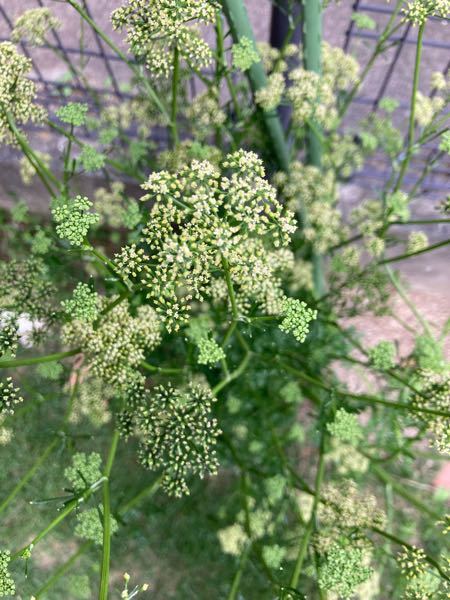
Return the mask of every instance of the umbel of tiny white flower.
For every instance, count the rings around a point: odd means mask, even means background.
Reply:
[[[402,552],[397,557],[397,562],[399,563],[402,573],[409,579],[413,579],[424,573],[427,568],[426,555],[423,549],[415,547],[416,546],[408,547],[404,546]]]
[[[203,68],[208,65],[212,57],[211,50],[192,24],[196,22],[201,23],[213,23],[218,5],[214,0],[185,0],[181,2],[173,2],[173,0],[155,0],[151,3],[146,0],[128,0],[125,4],[113,11],[111,16],[114,29],[125,29],[127,33],[126,40],[129,44],[134,54],[145,58],[147,68],[156,76],[169,77],[173,67],[173,51],[176,47],[180,55],[189,64],[194,65],[198,68]]]
[[[63,338],[69,344],[80,346],[94,374],[108,383],[115,384],[121,386],[126,384],[137,376],[136,371],[139,365],[145,359],[145,350],[149,351],[157,347],[161,340],[161,324],[154,310],[149,305],[143,305],[138,308],[135,316],[130,315],[128,302],[122,302],[111,310],[105,320],[97,326],[91,321],[74,320],[63,327]],[[102,299],[99,305],[100,311],[105,305],[106,299]]]
[[[18,326],[14,318],[8,317],[4,321],[0,321],[0,358],[7,354],[14,358],[18,343]]]
[[[186,110],[186,116],[195,129],[195,135],[198,140],[204,140],[211,136],[212,133],[226,121],[226,113],[221,109],[219,91],[213,87],[206,92],[196,96]]]
[[[10,574],[8,570],[9,565],[11,558],[10,551],[4,550],[0,550],[0,596],[15,596],[15,583]]]
[[[425,232],[418,231],[414,231],[409,234],[407,245],[407,253],[414,253],[419,252],[425,249],[429,244],[428,237]]]
[[[157,388],[148,401],[139,407],[136,419],[140,442],[139,455],[141,463],[149,469],[163,469],[163,486],[169,495],[179,497],[189,493],[187,478],[191,475],[197,475],[202,478],[208,473],[213,475],[217,473],[218,465],[215,448],[217,437],[221,433],[217,421],[212,415],[212,405],[215,399],[207,388],[191,383],[186,390],[175,389],[170,386]]]
[[[72,298],[61,302],[61,305],[66,314],[72,319],[90,322],[94,321],[97,317],[99,312],[99,305],[100,299],[96,292],[92,290],[88,284],[79,282],[73,292]]]
[[[293,215],[284,209],[276,196],[276,190],[266,181],[261,160],[254,153],[241,150],[225,157],[221,171],[208,161],[195,161],[175,174],[164,171],[152,173],[143,187],[148,193],[141,200],[154,200],[143,235],[147,245],[145,252],[149,257],[148,264],[140,261],[141,275],[149,298],[169,331],[176,330],[187,322],[194,301],[222,302],[228,298],[227,287],[231,281],[240,311],[245,312],[256,305],[269,314],[279,314],[284,296],[280,277],[292,268],[293,260],[292,253],[286,248],[295,229]]]
[[[68,104],[63,106],[56,111],[57,117],[63,122],[75,126],[80,126],[85,124],[87,115],[88,108],[87,104],[83,103],[77,103],[69,102]]]
[[[60,238],[68,240],[71,245],[80,247],[83,243],[89,230],[90,226],[98,222],[99,218],[98,214],[90,212],[93,203],[87,198],[79,195],[74,200],[59,199],[53,203],[52,209],[52,213],[56,226],[56,232]]]
[[[450,411],[450,377],[446,374],[441,374],[426,370],[422,370],[416,385],[422,393],[413,395],[411,402],[416,409],[424,408],[440,411]],[[425,422],[428,430],[432,436],[432,444],[441,454],[450,455],[450,420],[444,416],[429,414],[422,412],[420,415],[420,419]]]
[[[100,506],[81,511],[77,515],[77,523],[75,527],[75,535],[83,539],[88,540],[99,546],[103,544],[103,527],[102,516],[103,508],[101,504]],[[110,518],[110,535],[113,535],[118,529],[118,524],[116,519],[112,516]]]
[[[396,348],[393,342],[389,341],[382,341],[375,346],[369,349],[368,353],[370,360],[375,368],[379,370],[387,370],[391,369],[395,366],[396,354]]]
[[[83,452],[78,452],[73,455],[72,460],[72,464],[65,469],[64,475],[71,484],[75,492],[79,492],[84,490],[101,478],[102,474],[101,469],[102,461],[101,457],[98,453],[94,452],[87,454]]]
[[[352,598],[356,587],[368,579],[372,575],[373,570],[364,564],[364,554],[362,548],[352,547],[343,547],[336,543],[331,546],[327,553],[325,563],[320,567],[318,581],[321,588],[327,590],[336,592],[340,598],[347,599]]]
[[[82,152],[80,153],[79,160],[85,170],[89,172],[94,171],[101,169],[104,165],[106,160],[105,155],[99,152],[91,145],[85,144],[82,149]]]
[[[19,16],[14,25],[14,29],[11,33],[11,40],[15,42],[24,41],[33,46],[40,46],[44,44],[46,36],[52,29],[56,29],[62,26],[60,22],[47,7],[37,7],[39,8],[29,9]]]
[[[41,320],[51,319],[53,314],[52,299],[55,294],[55,290],[48,278],[48,268],[40,258],[33,257],[23,261],[16,260],[0,263],[0,280],[2,284],[0,288],[0,307],[7,307],[14,306],[14,313],[18,316],[24,313],[35,319]]]
[[[26,75],[31,69],[32,65],[31,60],[18,53],[14,45],[9,42],[1,42],[0,47],[0,143],[16,145],[17,141],[15,136],[11,130],[7,115],[8,114],[17,126],[31,122],[35,123],[43,121],[47,115],[44,108],[35,104],[36,86]]]
[[[233,66],[237,69],[244,71],[248,70],[252,65],[260,61],[260,57],[253,41],[245,36],[240,39],[238,43],[233,44],[232,48]]]
[[[11,377],[6,377],[8,378],[0,380],[0,414],[13,414],[15,406],[19,403],[23,401],[23,399],[20,395],[20,391],[19,388],[15,387],[13,381]]]
[[[317,310],[314,310],[308,307],[306,303],[297,299],[288,298],[283,301],[281,314],[283,318],[279,326],[282,331],[290,333],[301,343],[304,342],[309,332],[309,323],[317,318]]]
[[[233,556],[240,556],[242,552],[249,540],[244,528],[240,523],[234,523],[234,524],[219,530],[217,534],[222,551]]]
[[[213,338],[205,337],[201,337],[198,341],[197,345],[199,350],[198,363],[201,365],[213,365],[217,363],[225,358],[225,354],[223,350]]]
[[[357,419],[356,415],[348,412],[341,408],[336,413],[334,421],[328,424],[327,428],[331,435],[339,439],[352,445],[357,445],[363,434],[362,428]]]
[[[403,10],[406,19],[414,25],[419,26],[423,25],[429,17],[447,18],[450,13],[450,0],[412,0],[407,2],[407,6]]]
[[[284,77],[282,73],[272,73],[267,80],[267,85],[259,90],[256,91],[255,96],[255,101],[263,110],[268,112],[273,110],[281,103],[282,97],[286,87]]]

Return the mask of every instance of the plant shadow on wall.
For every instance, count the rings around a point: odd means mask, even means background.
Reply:
[[[22,40],[41,46],[59,23],[47,7],[27,11],[17,19],[10,42],[0,43],[0,140],[17,151],[24,185],[40,180],[49,199],[48,215],[35,216],[22,201],[2,213],[0,316],[0,441],[2,448],[0,515],[0,595],[41,598],[316,598],[446,598],[449,592],[447,496],[430,493],[430,482],[449,451],[450,381],[443,346],[449,327],[438,329],[418,312],[393,264],[447,246],[450,239],[430,244],[425,232],[415,230],[406,241],[394,234],[404,225],[436,226],[449,221],[449,200],[443,197],[434,218],[423,222],[410,218],[410,203],[421,194],[427,175],[450,151],[447,111],[450,98],[450,81],[440,73],[434,74],[428,95],[419,91],[424,33],[430,18],[449,18],[449,0],[398,0],[365,69],[353,57],[321,41],[321,4],[306,0],[299,18],[293,6],[286,42],[280,50],[256,42],[242,1],[130,0],[112,12],[113,28],[123,33],[130,53],[124,53],[76,0],[66,0],[76,15],[129,67],[136,94],[133,99],[101,104],[97,114],[82,102],[67,102],[50,118],[37,101],[30,60],[14,45]],[[406,20],[418,31],[406,141],[396,125],[398,105],[390,98],[381,99],[380,110],[346,132],[341,124],[374,63],[393,46],[396,33]],[[388,156],[392,172],[375,197],[360,202],[345,223],[339,208],[339,187],[376,152]],[[371,346],[344,319],[361,314],[389,315],[414,334],[414,348],[405,355],[388,339]],[[51,156],[32,146],[27,133],[31,123],[58,133],[64,140],[61,156]],[[354,364],[373,385],[355,394],[337,375],[336,364]],[[405,183],[420,147],[437,140],[439,150],[411,185]],[[106,182],[87,198],[79,189],[80,174],[102,173]],[[404,323],[388,302],[394,293],[411,309],[416,323]],[[68,61],[68,77],[87,79],[83,66]],[[304,30],[302,48],[289,42],[300,18]],[[168,147],[160,148],[151,133],[162,128],[168,131]],[[188,92],[191,77],[202,80],[203,91],[192,99]],[[289,126],[284,130],[278,116],[279,106],[290,106]],[[216,33],[213,48],[201,36],[205,25]],[[124,184],[131,181],[143,191],[134,198]],[[377,25],[360,17],[357,27],[373,29]]]

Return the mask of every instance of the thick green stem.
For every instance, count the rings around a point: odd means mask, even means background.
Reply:
[[[102,561],[99,596],[99,600],[107,600],[108,596],[110,564],[111,544],[111,515],[110,492],[110,483],[109,479],[114,461],[120,436],[118,430],[115,430],[113,436],[104,472],[103,493],[103,542]]]
[[[262,118],[264,122],[274,153],[277,162],[280,169],[288,172],[290,160],[288,147],[282,125],[276,110],[271,111],[261,111]],[[222,0],[223,10],[228,22],[235,43],[238,43],[243,37],[250,39],[255,45],[255,37],[243,0]],[[246,72],[253,92],[254,93],[267,86],[267,79],[262,62],[258,62],[250,67]]]
[[[321,8],[321,0],[304,0],[303,5],[303,41],[304,63],[306,70],[321,74],[322,19]],[[317,123],[312,123],[307,129],[306,143],[307,163],[321,170],[322,165],[323,139],[322,133],[320,127]],[[325,282],[323,270],[323,261],[322,257],[318,252],[313,250],[312,260],[313,264],[313,275],[315,292],[317,297],[323,296],[325,290]],[[307,221],[308,217],[306,213],[304,216]]]
[[[394,188],[394,192],[398,191],[402,186],[413,152],[415,129],[415,120],[417,96],[419,82],[420,68],[423,45],[423,39],[425,26],[425,22],[419,26],[418,36],[416,46],[415,64],[414,69],[413,84],[411,96],[409,119],[408,138],[408,144],[404,159],[401,165],[399,174]]]

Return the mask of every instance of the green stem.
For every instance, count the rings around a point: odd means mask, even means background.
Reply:
[[[26,485],[29,481],[39,469],[58,444],[60,440],[59,438],[55,438],[45,449],[44,451],[33,464],[24,476],[23,476],[10,493],[0,505],[0,514],[4,512],[4,511],[11,502],[17,495]]]
[[[280,169],[288,172],[290,160],[289,151],[282,125],[276,110],[271,111],[260,111],[264,123],[274,152],[274,155]],[[256,43],[254,33],[247,12],[246,8],[242,0],[222,0],[223,11],[226,17],[235,43],[239,43],[242,38],[245,37],[251,40],[254,45]],[[267,86],[267,79],[262,62],[258,62],[250,67],[246,72],[251,87],[254,93]]]
[[[385,48],[385,43],[392,34],[404,24],[400,23],[393,27],[392,25],[400,10],[403,4],[403,0],[398,0],[387,24],[380,36],[372,54],[363,70],[359,76],[357,81],[347,96],[339,112],[339,119],[341,120],[347,111],[348,108],[361,87],[367,76],[370,72],[378,56],[384,52]]]
[[[114,432],[104,472],[103,493],[103,541],[102,562],[100,583],[99,596],[99,600],[107,600],[108,596],[111,546],[111,515],[110,492],[110,476],[115,457],[120,436],[117,428]]]
[[[37,600],[42,597],[70,568],[93,544],[92,540],[87,542],[83,543],[73,555],[57,569],[55,571],[49,579],[34,593],[33,597]]]
[[[310,539],[315,527],[316,515],[320,499],[320,489],[322,484],[325,468],[325,462],[324,458],[325,448],[325,436],[322,430],[321,437],[321,441],[319,453],[319,461],[316,474],[314,493],[314,499],[311,516],[305,530],[300,542],[298,553],[296,561],[289,585],[293,589],[297,588],[304,560],[305,559]]]
[[[177,123],[177,108],[180,77],[180,59],[178,46],[175,46],[173,53],[173,65],[172,88],[171,117],[171,137],[172,145],[175,149],[179,142],[178,128]]]
[[[397,181],[394,187],[394,192],[398,191],[402,186],[412,155],[414,143],[416,106],[419,81],[421,59],[422,55],[424,30],[425,28],[425,20],[419,27],[418,36],[416,44],[416,50],[414,72],[410,106],[408,136],[408,143],[406,153],[401,165]]]
[[[161,475],[154,481],[139,492],[128,501],[120,507],[119,511],[118,511],[121,515],[127,512],[133,508],[144,498],[153,496],[155,492],[159,489],[163,476]]]
[[[438,520],[442,518],[441,514],[435,512],[417,498],[399,483],[386,471],[381,467],[371,462],[371,471],[384,483],[389,483],[394,491],[423,513],[435,520]]]
[[[237,378],[244,372],[248,365],[251,356],[251,352],[246,352],[245,356],[238,367],[233,371],[224,379],[217,384],[212,390],[213,395],[217,395],[222,389],[228,385]]]
[[[36,600],[51,588],[61,576],[65,574],[69,568],[74,562],[92,546],[92,542],[88,541],[83,544],[65,563],[58,568],[55,572],[39,590],[35,595]],[[129,501],[119,508],[118,513],[121,516],[128,512],[146,496],[151,496],[156,492],[159,487],[162,477],[160,477],[149,486],[148,486],[141,490],[132,498]]]
[[[436,249],[450,244],[450,238],[437,243],[430,245],[423,249],[413,252],[395,256],[376,262],[377,265],[390,264],[388,263],[404,260],[413,256],[419,255]]]
[[[226,258],[222,255],[222,265],[224,272],[226,280],[227,287],[231,305],[233,321],[237,321],[239,316],[237,306],[235,294],[230,274],[230,270],[228,262]]]
[[[132,291],[132,283],[126,278],[120,275],[120,273],[117,267],[113,261],[112,261],[101,252],[88,243],[87,243],[85,247],[88,251],[92,253],[100,262],[102,262],[114,277],[118,277],[123,284],[128,290]]]
[[[422,326],[425,332],[431,337],[433,337],[432,333],[427,322],[422,316],[415,305],[410,299],[406,293],[401,283],[392,271],[387,265],[386,270],[391,281],[402,299]]]
[[[59,182],[53,175],[40,158],[32,149],[27,140],[20,132],[16,126],[14,120],[8,111],[2,107],[2,111],[7,119],[8,125],[18,142],[27,159],[36,171],[36,173],[49,193],[52,198],[56,198],[56,195],[50,183],[51,180],[59,189]]]
[[[225,55],[222,16],[221,12],[217,10],[216,21],[216,35],[217,53],[218,57],[217,61],[216,84],[219,88],[220,82],[220,74],[223,73],[230,95],[236,117],[239,122],[241,115],[241,110],[236,92],[236,90],[229,72]]]
[[[240,583],[242,578],[243,572],[249,558],[251,549],[251,544],[249,543],[246,547],[242,554],[240,558],[238,570],[236,572],[233,578],[232,584],[228,595],[226,600],[236,600],[239,592]]]
[[[97,24],[75,0],[66,0],[90,26],[99,36],[117,55],[131,70],[138,79],[144,86],[149,97],[154,103],[160,111],[166,118],[169,123],[171,122],[169,113],[167,109],[161,101],[155,91],[146,78],[142,76],[140,69],[128,59],[124,53],[120,49],[113,41]]]
[[[450,418],[450,412],[443,410],[436,410],[423,407],[416,407],[407,403],[384,400],[384,399],[366,394],[354,394],[344,390],[342,391],[331,387],[323,383],[319,380],[283,362],[278,360],[283,369],[295,375],[300,379],[312,384],[319,388],[331,393],[344,397],[371,404],[380,404],[398,410],[404,410],[408,412],[414,412]]]
[[[25,551],[32,548],[57,526],[82,503],[84,503],[99,487],[103,483],[104,479],[103,476],[101,479],[94,483],[82,494],[72,499],[64,508],[55,519],[35,536],[29,544],[22,548],[11,556],[11,560],[14,560],[22,556]]]
[[[57,361],[65,358],[73,356],[81,352],[81,348],[78,348],[64,352],[61,352],[43,356],[39,357],[6,360],[0,361],[0,368],[12,368],[22,366],[27,366],[31,365]]]
[[[322,18],[320,0],[304,0],[303,5],[303,41],[304,61],[305,69],[314,73],[321,74]],[[307,128],[306,145],[306,153],[307,163],[315,167],[320,170],[322,165],[322,145],[323,137],[320,126],[314,122],[309,124]],[[313,250],[312,254],[314,289],[317,298],[324,294],[326,289],[323,268],[323,258],[317,251]],[[304,219],[307,224],[308,216],[305,210]]]
[[[394,542],[400,546],[413,550],[415,547],[408,543],[389,532],[380,529],[374,526],[371,530],[389,540]],[[438,561],[430,555],[426,554],[425,557],[426,561],[439,572],[440,576],[447,581],[450,581],[450,577],[440,565]]]
[[[168,374],[177,374],[183,372],[183,368],[160,367],[156,366],[153,365],[143,360],[140,364],[141,367],[148,371],[153,373]]]

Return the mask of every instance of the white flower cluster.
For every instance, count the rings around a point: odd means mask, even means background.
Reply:
[[[11,34],[11,40],[15,42],[24,41],[33,46],[40,46],[44,44],[46,36],[50,30],[59,28],[61,24],[59,20],[55,17],[49,9],[45,7],[37,7],[39,8],[29,9],[19,16],[14,25],[14,28]]]
[[[275,72],[275,73],[270,74],[267,80],[267,85],[256,92],[255,97],[256,102],[264,111],[268,112],[275,109],[281,102],[284,91],[286,86],[284,77],[282,73]]]
[[[186,111],[186,116],[195,131],[196,137],[200,140],[204,140],[214,133],[215,129],[220,128],[224,123],[226,119],[226,113],[220,108],[219,97],[219,90],[212,88],[205,92],[196,96]]]
[[[359,65],[354,58],[346,54],[339,48],[335,48],[323,42],[322,75],[318,74],[300,67],[294,69],[288,74],[292,84],[288,87],[286,95],[292,106],[293,111],[292,116],[295,125],[304,126],[307,122],[314,121],[330,130],[335,125],[337,117],[337,94],[349,88],[357,79],[359,71]]]
[[[0,47],[0,142],[12,145],[17,144],[17,140],[12,132],[7,117],[8,113],[17,126],[30,122],[37,123],[43,121],[47,115],[44,108],[34,104],[36,93],[36,88],[34,83],[26,77],[32,66],[31,60],[18,53],[14,45],[9,42],[1,42]]]
[[[436,17],[445,19],[449,17],[450,13],[450,0],[412,0],[407,2],[407,6],[403,10],[406,20],[416,26],[421,26],[431,17]]]
[[[206,42],[200,36],[197,30],[191,26],[194,21],[201,23],[214,23],[217,4],[212,0],[155,0],[151,3],[146,0],[128,0],[123,6],[113,11],[112,16],[113,29],[126,29],[127,33],[126,39],[134,55],[144,57],[148,68],[154,75],[166,78],[170,76],[173,66],[172,58],[174,49],[177,48],[182,58],[188,63],[200,68],[206,67],[210,63],[212,56],[211,50]]]
[[[222,165],[223,172],[207,161],[195,161],[175,174],[164,171],[153,173],[142,187],[148,192],[142,200],[154,200],[143,235],[147,248],[145,254],[134,248],[133,253],[138,259],[134,266],[129,250],[118,263],[124,265],[127,273],[141,271],[139,275],[147,289],[147,295],[169,330],[175,330],[188,321],[188,315],[195,301],[227,299],[227,286],[232,285],[239,308],[243,313],[256,305],[269,314],[279,313],[284,296],[281,285],[281,275],[292,267],[292,254],[286,248],[295,229],[293,215],[282,207],[276,196],[276,191],[265,179],[261,160],[253,153],[240,150],[227,156]]]
[[[149,305],[144,305],[138,308],[136,316],[130,315],[128,303],[124,301],[113,308],[98,328],[94,323],[80,320],[75,320],[63,326],[63,337],[66,343],[80,347],[85,354],[94,374],[110,384],[125,385],[136,376],[136,370],[145,357],[145,352],[154,349],[161,341],[160,323],[153,309]]]
[[[216,400],[205,386],[190,384],[187,390],[183,391],[170,386],[157,388],[147,402],[139,407],[136,419],[141,444],[139,454],[141,462],[150,469],[163,468],[163,486],[169,495],[177,497],[189,494],[187,479],[189,475],[195,474],[202,478],[208,473],[213,475],[217,473],[218,465],[215,447],[218,436],[221,432],[216,419],[212,417],[212,404]]]
[[[429,370],[422,370],[420,376],[420,378],[416,385],[421,390],[421,394],[416,394],[412,399],[412,405],[418,409],[424,408],[439,411],[450,412],[450,378],[448,375],[435,373]],[[433,435],[432,444],[441,454],[450,455],[450,420],[445,416],[428,414],[419,412],[421,419],[426,423],[428,431]]]
[[[337,244],[345,237],[346,231],[343,225],[341,213],[337,207],[336,184],[333,172],[329,170],[323,172],[315,166],[305,165],[298,161],[293,161],[289,174],[281,173],[276,174],[274,181],[280,188],[287,201],[289,209],[298,211],[301,217],[305,217],[303,232],[306,239],[311,242],[318,252],[323,253],[333,246]]]

